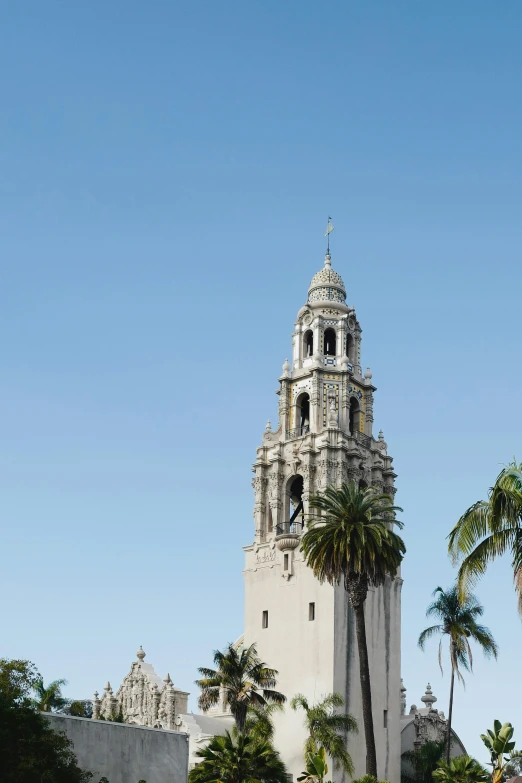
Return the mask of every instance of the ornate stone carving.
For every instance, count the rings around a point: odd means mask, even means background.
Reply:
[[[257,564],[261,564],[274,561],[276,556],[275,550],[271,549],[265,549],[255,554],[255,561]]]
[[[176,729],[175,718],[178,713],[186,713],[188,694],[173,685],[170,675],[162,682],[154,670],[153,666],[144,662],[145,654],[141,646],[137,653],[137,661],[132,664],[129,674],[125,677],[115,696],[109,682],[105,687],[102,699],[95,693],[93,705],[93,718],[102,720],[121,713],[126,723],[161,728]]]

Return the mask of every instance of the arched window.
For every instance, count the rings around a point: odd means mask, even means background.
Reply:
[[[312,330],[307,330],[304,335],[303,344],[303,354],[304,358],[308,358],[313,356],[313,334]]]
[[[335,330],[331,328],[327,328],[324,333],[324,354],[328,356],[336,356],[336,335]]]
[[[351,364],[356,364],[355,347],[355,342],[352,334],[348,333],[346,340],[346,354]]]
[[[298,435],[306,435],[310,430],[310,398],[307,392],[300,394],[296,401],[295,420],[295,428],[298,429]]]
[[[303,497],[304,481],[302,475],[296,475],[290,479],[287,485],[287,499],[288,503],[287,520],[288,529],[283,532],[291,533],[301,533],[304,525],[304,516]]]
[[[355,397],[350,397],[350,433],[353,434],[360,431],[360,405],[359,400]]]

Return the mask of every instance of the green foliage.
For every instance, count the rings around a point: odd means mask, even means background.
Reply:
[[[481,783],[489,778],[487,771],[474,759],[464,755],[459,757],[453,758],[448,762],[441,762],[439,768],[433,772],[433,780],[437,783]]]
[[[356,719],[348,713],[339,713],[334,710],[344,706],[344,699],[338,694],[333,693],[328,695],[316,704],[310,706],[305,696],[298,694],[293,698],[290,705],[293,710],[303,709],[305,713],[305,725],[309,735],[304,746],[305,758],[310,755],[317,754],[322,746],[333,760],[335,769],[343,768],[349,775],[353,775],[353,763],[350,755],[345,748],[345,734],[349,732],[358,733],[358,728]]]
[[[298,783],[323,783],[324,778],[328,771],[328,767],[326,759],[326,752],[324,747],[320,747],[316,752],[306,754],[306,770],[297,779]]]
[[[272,703],[261,706],[256,705],[249,707],[245,724],[245,733],[252,737],[255,741],[272,743],[274,736],[273,714],[283,710],[283,704]]]
[[[121,723],[122,724],[126,722],[121,708],[118,713],[112,713],[106,717],[101,717],[100,720],[111,722]]]
[[[33,687],[35,694],[35,705],[38,710],[42,712],[49,712],[61,710],[69,705],[69,701],[61,694],[61,688],[67,684],[66,680],[62,679],[56,680],[50,683],[46,686],[40,676]]]
[[[92,718],[92,706],[90,702],[86,700],[85,701],[79,700],[73,700],[61,711],[64,713],[75,717],[79,717]]]
[[[461,670],[472,671],[473,657],[469,640],[476,642],[486,657],[497,657],[498,653],[497,645],[489,629],[477,621],[483,615],[483,607],[472,593],[463,593],[456,585],[445,591],[439,585],[433,593],[435,600],[427,607],[426,616],[437,618],[440,622],[425,629],[419,636],[418,645],[423,651],[427,641],[434,636],[440,636],[438,655],[439,665],[442,673],[442,644],[444,637],[448,637],[451,673],[450,696],[446,745],[446,764],[450,763],[452,733],[453,699],[455,674],[464,685],[464,679]]]
[[[375,777],[369,774],[365,775],[361,778],[352,781],[352,783],[388,783],[388,781],[380,781]]]
[[[284,695],[275,690],[278,671],[268,667],[259,659],[255,645],[238,650],[233,644],[229,644],[224,652],[214,651],[214,661],[216,669],[201,668],[197,669],[203,677],[195,682],[200,689],[198,704],[203,711],[218,704],[223,693],[226,704],[229,706],[239,731],[244,732],[249,708],[257,706],[263,708],[269,703],[282,704],[287,700]]]
[[[506,767],[511,761],[511,755],[514,759],[519,757],[519,753],[515,749],[516,744],[513,740],[514,728],[510,722],[502,724],[499,720],[495,720],[493,730],[487,730],[487,734],[482,734],[481,738],[490,754],[492,771],[491,776],[491,783],[499,783],[504,779]]]
[[[403,766],[401,777],[401,783],[432,783],[432,774],[440,765],[440,763],[443,758],[446,745],[445,741],[438,742],[432,741],[428,741],[415,750],[405,751],[402,755]]]
[[[4,783],[41,783],[46,780],[50,783],[85,783],[91,779],[91,774],[80,769],[72,749],[72,743],[62,734],[53,731],[48,722],[36,709],[35,703],[31,696],[36,685],[41,682],[41,678],[33,664],[22,660],[12,661],[0,659],[0,780]]]
[[[201,760],[189,773],[189,783],[257,783],[289,783],[289,778],[284,765],[278,754],[269,743],[257,742],[252,737],[240,732],[231,733],[227,731],[224,736],[214,736],[206,747],[198,750],[196,754]]]
[[[512,752],[511,757],[509,762],[505,768],[504,775],[507,780],[513,777],[522,775],[522,752],[518,751],[516,752]]]
[[[464,682],[460,667],[472,672],[473,658],[469,638],[477,643],[486,657],[498,657],[498,647],[489,629],[477,622],[477,618],[481,617],[484,611],[482,606],[473,594],[463,594],[454,586],[445,591],[441,587],[437,587],[433,595],[437,598],[427,607],[426,617],[435,617],[441,622],[425,629],[419,636],[418,645],[423,651],[427,641],[434,636],[440,636],[439,649],[439,663],[442,673],[442,641],[444,636],[449,637],[450,647],[450,664],[452,669],[461,681]]]
[[[340,489],[329,487],[323,493],[310,497],[310,507],[321,513],[311,518],[309,528],[302,537],[301,545],[306,561],[319,581],[334,584],[343,583],[354,611],[358,649],[363,718],[366,748],[367,773],[377,776],[377,758],[372,709],[371,684],[365,626],[364,605],[369,587],[382,585],[387,576],[395,577],[406,550],[404,542],[392,529],[392,522],[401,528],[402,524],[395,519],[395,512],[402,510],[393,505],[390,496],[379,494],[371,488],[360,489],[353,481],[348,484],[343,483]]]
[[[322,493],[311,497],[310,506],[322,513],[311,518],[311,526],[302,539],[302,548],[308,564],[313,570],[316,577],[322,582],[326,581],[331,584],[339,584],[344,578],[345,584],[351,574],[362,575],[370,586],[382,585],[387,575],[395,575],[405,552],[405,545],[401,538],[389,529],[388,522],[400,508],[392,505],[388,496],[376,493],[372,488],[359,489],[353,481],[338,489],[329,487]],[[398,521],[394,520],[396,525],[403,527]]]
[[[455,563],[460,563],[458,578],[459,589],[464,592],[473,586],[485,572],[489,563],[506,553],[511,554],[513,576],[518,598],[518,608],[522,615],[522,463],[518,464],[515,459],[501,471],[489,493],[488,499],[477,502],[469,508],[459,520],[449,535],[449,551]]]

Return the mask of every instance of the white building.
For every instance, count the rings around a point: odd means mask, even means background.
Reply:
[[[352,480],[388,493],[393,499],[395,473],[381,431],[376,439],[373,434],[373,403],[375,388],[370,370],[361,373],[361,328],[353,307],[346,304],[346,291],[342,278],[331,268],[331,257],[327,253],[323,268],[312,278],[306,303],[298,312],[293,335],[292,361],[285,361],[279,383],[279,424],[274,431],[268,422],[253,470],[255,541],[246,548],[244,645],[256,644],[261,659],[279,671],[278,688],[289,698],[301,692],[312,702],[333,691],[343,695],[346,710],[358,718],[359,734],[348,738],[348,748],[355,763],[356,777],[366,774],[366,756],[354,618],[344,586],[320,585],[302,558],[300,541],[311,493]],[[365,605],[379,778],[400,783],[401,724],[400,679],[401,577],[396,576],[379,589],[370,591]],[[287,708],[276,720],[276,744],[294,778],[303,770],[302,748],[306,737],[302,715]],[[342,773],[332,775],[335,781],[341,781]]]
[[[373,405],[375,389],[370,370],[361,371],[361,328],[353,307],[346,304],[346,291],[342,278],[331,267],[331,258],[328,252],[322,269],[312,278],[306,304],[299,310],[293,334],[292,361],[285,361],[279,383],[279,423],[275,431],[268,422],[253,470],[255,542],[245,547],[245,608],[244,635],[235,644],[255,644],[262,660],[279,671],[277,688],[290,699],[300,692],[312,703],[333,692],[343,695],[345,707],[358,721],[359,733],[346,738],[355,766],[355,778],[366,774],[366,755],[354,616],[343,586],[320,585],[304,561],[299,545],[312,493],[353,480],[361,486],[372,486],[394,498],[395,472],[381,430],[376,439],[373,434]],[[435,700],[429,688],[422,699],[427,707],[405,714],[405,690],[401,682],[401,579],[400,575],[368,593],[366,604],[366,628],[372,686],[373,712],[379,779],[400,783],[401,752],[418,747],[426,741],[444,736],[446,722],[443,715],[432,708]],[[195,752],[215,734],[222,734],[234,724],[223,700],[205,715],[187,713],[187,693],[174,686],[169,675],[162,681],[150,664],[145,664],[142,648],[115,696],[108,683],[101,701],[96,693],[93,717],[101,719],[122,712],[126,722],[153,727],[186,731],[190,736],[190,766],[197,762]],[[302,714],[287,708],[275,717],[276,745],[295,780],[303,768],[303,747],[306,737]],[[336,783],[344,783],[345,773],[330,770],[329,777]],[[454,734],[454,754],[464,748]]]

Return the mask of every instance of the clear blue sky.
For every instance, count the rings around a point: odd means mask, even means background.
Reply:
[[[441,2],[192,2],[117,0],[78,3],[22,1],[0,8],[1,49],[0,219],[2,356],[0,466],[3,596],[0,655],[33,659],[47,679],[66,677],[71,695],[87,698],[107,681],[118,685],[141,643],[162,677],[169,670],[176,684],[193,692],[197,666],[210,664],[212,650],[241,634],[243,609],[242,546],[253,540],[251,466],[267,417],[276,418],[276,381],[289,350],[293,322],[314,272],[322,265],[326,216],[334,218],[333,265],[343,276],[363,327],[363,360],[374,372],[376,429],[382,427],[395,460],[408,552],[404,567],[403,668],[409,707],[431,681],[441,709],[447,709],[448,675],[440,679],[434,643],[423,655],[415,646],[431,591],[453,580],[444,538],[462,511],[486,493],[503,463],[522,454],[520,299],[522,284],[522,101],[522,6],[518,0]],[[522,746],[519,673],[522,635],[507,561],[490,571],[477,590],[502,653],[498,665],[476,658],[476,673],[456,695],[455,726],[470,751],[484,757],[478,737],[496,718],[513,721]]]

